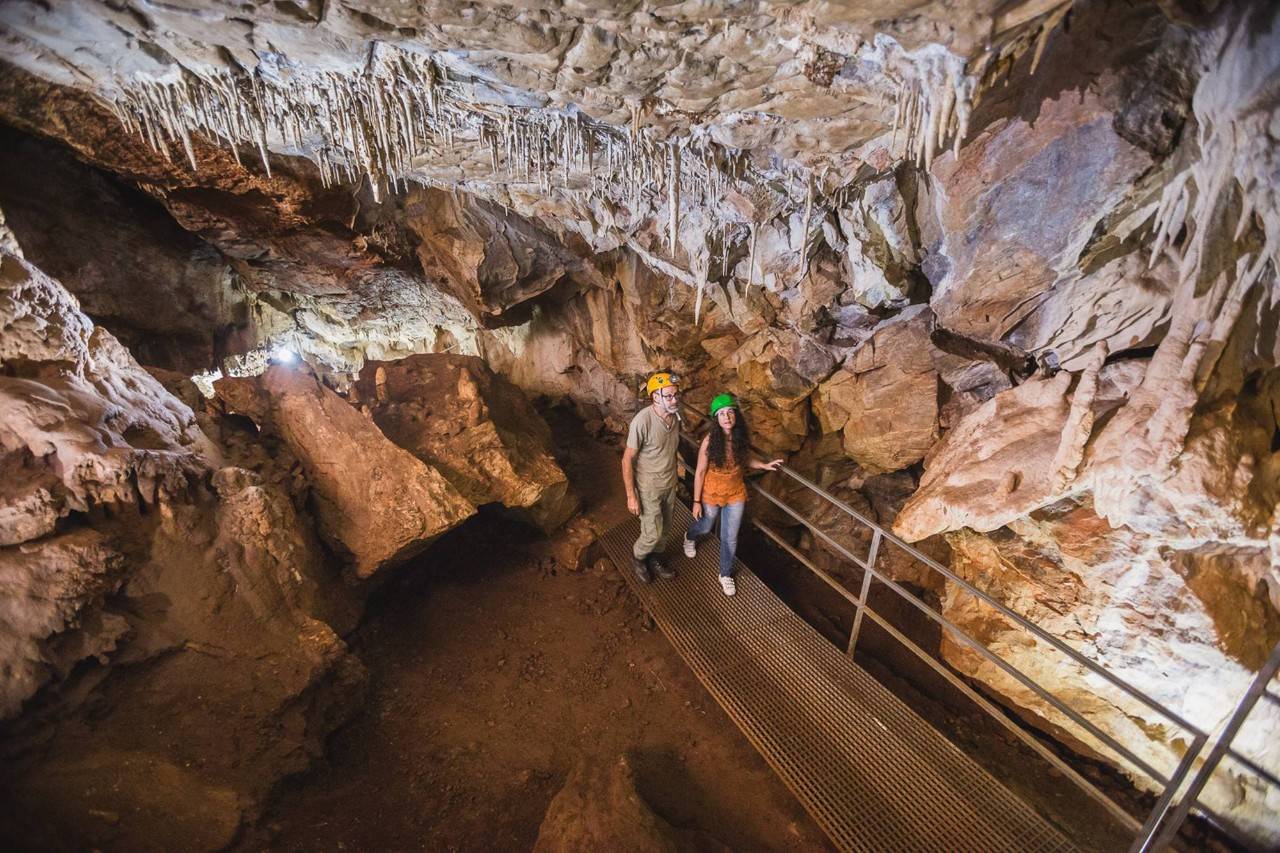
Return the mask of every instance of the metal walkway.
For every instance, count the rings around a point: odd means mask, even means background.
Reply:
[[[725,710],[840,850],[874,853],[893,851],[967,851],[1024,853],[1075,850],[1069,840],[808,625],[738,561],[736,596],[724,597],[716,580],[719,543],[714,537],[700,543],[697,559],[688,560],[677,545],[692,516],[677,502],[669,559],[680,574],[676,580],[639,584],[630,572],[630,548],[638,533],[638,520],[633,518],[603,535],[600,543],[659,626],[713,697]]]

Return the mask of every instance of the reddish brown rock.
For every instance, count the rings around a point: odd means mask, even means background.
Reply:
[[[331,729],[353,713],[364,671],[324,619],[336,611],[335,572],[287,495],[246,471],[226,466],[188,408],[138,365],[110,334],[93,325],[62,286],[11,254],[0,256],[0,517],[6,525],[0,560],[0,716],[13,718],[4,774],[13,794],[0,814],[0,835],[23,838],[39,848],[65,849],[112,845],[142,849],[163,838],[176,845],[227,844],[283,776],[305,770]]]
[[[824,432],[841,431],[845,453],[871,473],[896,471],[922,459],[938,437],[937,377],[932,360],[928,326],[931,317],[926,306],[913,307],[879,326],[868,340],[858,347],[833,377],[822,384],[813,402]]]
[[[82,529],[32,544],[0,549],[0,637],[0,719],[12,718],[38,689],[53,679],[65,677],[75,664],[86,658],[106,656],[129,630],[127,622],[118,616],[103,617],[102,608],[105,597],[117,591],[124,578],[126,565],[123,555],[94,530]]]
[[[625,756],[610,766],[595,765],[584,762],[577,766],[548,808],[533,849],[538,853],[588,853],[603,850],[651,851],[655,853],[693,853],[697,851],[729,851],[727,847],[705,833],[677,829],[650,809],[636,789],[635,773]]]
[[[552,453],[551,430],[518,388],[494,374],[480,358],[439,354],[414,356],[395,362],[366,363],[356,387],[362,405],[369,407],[373,421],[390,440],[444,475],[463,497],[475,505],[495,503],[524,513],[536,526],[549,533],[562,525],[575,511],[578,502]]]
[[[1033,380],[999,394],[961,420],[928,455],[919,490],[910,499],[894,524],[895,532],[909,542],[966,526],[981,531],[993,530],[1049,501],[1054,491],[1051,468],[1062,439],[1062,432],[1070,407],[1067,395],[1073,377],[1065,372],[1050,380]]]
[[[62,286],[16,255],[0,255],[0,445],[0,523],[0,567],[6,614],[0,632],[0,718],[11,717],[47,680],[65,675],[78,660],[106,654],[128,628],[118,617],[103,615],[104,597],[118,589],[127,572],[119,541],[91,528],[55,534],[60,519],[106,506],[123,513],[185,497],[216,457],[188,408],[170,395],[105,331],[94,328]]]
[[[448,286],[485,326],[515,325],[529,318],[527,302],[567,279],[587,284],[597,281],[600,275],[583,258],[529,220],[481,201],[466,202],[444,191],[431,189],[416,191],[405,200],[405,226],[419,238],[418,257],[426,275]]]
[[[1264,656],[1280,638],[1280,619],[1266,592],[1267,555],[1263,549],[1173,550],[1154,539],[1111,527],[1084,502],[1069,499],[987,535],[964,531],[946,535],[953,551],[953,571],[1201,728],[1212,729],[1226,719]],[[1172,768],[1185,750],[1185,735],[1157,711],[1086,672],[1084,668],[960,588],[949,584],[942,599],[944,615],[1154,767]],[[1083,753],[1118,762],[1113,751],[1018,682],[944,633],[942,651],[949,664],[980,681],[1023,716]],[[1232,792],[1252,783],[1246,771],[1231,769],[1215,775],[1203,797],[1231,809],[1263,835],[1270,830],[1265,797],[1232,804]],[[1262,763],[1280,756],[1274,732],[1280,718],[1274,707],[1258,707],[1234,747]]]
[[[422,551],[431,541],[473,514],[476,508],[435,469],[426,465],[385,437],[377,426],[304,369],[275,365],[257,379],[222,379],[214,387],[228,412],[250,417],[263,429],[279,435],[306,469],[322,530],[329,544],[349,556],[356,578],[365,579]]]

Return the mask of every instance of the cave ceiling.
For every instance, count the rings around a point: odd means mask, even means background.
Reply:
[[[323,190],[289,187],[290,156],[314,163],[323,187],[363,188],[377,201],[418,186],[462,191],[539,221],[599,253],[627,246],[657,271],[690,284],[739,276],[750,284],[766,277],[764,224],[776,219],[792,254],[804,254],[820,234],[822,217],[856,184],[883,175],[904,159],[925,163],[963,137],[980,94],[1024,56],[1034,63],[1072,5],[1068,2],[977,3],[559,3],[502,5],[457,3],[275,3],[17,2],[0,7],[1,55],[17,76],[31,75],[55,94],[7,100],[9,121],[51,133],[100,166],[140,181],[187,226],[236,259],[307,255],[299,246],[264,246],[263,234],[323,203]],[[258,184],[253,190],[275,201],[257,212],[276,223],[217,222],[216,204],[190,203],[187,164],[200,184]],[[322,289],[333,271],[360,265],[332,259],[324,272],[262,284],[292,291]],[[142,147],[158,151],[173,170],[143,163]],[[226,177],[250,157],[267,168]],[[349,211],[329,211],[333,220],[355,219]]]

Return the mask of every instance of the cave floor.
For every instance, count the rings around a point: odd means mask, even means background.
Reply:
[[[831,849],[822,833],[644,615],[614,569],[605,562],[578,572],[566,571],[546,555],[550,545],[495,515],[484,514],[436,544],[404,581],[384,591],[351,644],[370,672],[370,696],[359,718],[331,738],[326,758],[310,773],[286,784],[263,822],[270,837],[249,836],[244,849],[309,850],[427,849],[438,850],[520,850],[532,847],[549,803],[578,761],[611,764],[626,754],[635,770],[640,796],[675,827],[703,830],[736,850]],[[618,522],[625,511],[614,449],[591,442],[575,442],[563,464],[584,498],[585,512],[602,526]]]
[[[572,572],[552,558],[557,540],[547,540],[496,513],[484,512],[434,545],[401,579],[375,596],[363,625],[349,640],[371,675],[369,697],[360,716],[330,739],[327,754],[310,773],[286,783],[257,830],[242,838],[242,850],[523,850],[532,847],[547,807],[578,762],[610,765],[626,754],[635,770],[640,795],[655,812],[677,828],[703,831],[736,850],[832,850],[821,831],[700,684],[641,609],[616,571],[606,561]],[[1074,838],[1083,850],[1125,849],[1130,838],[1075,789],[1051,775],[990,721],[953,705],[945,686],[868,631],[868,649],[883,655],[862,662],[963,749]],[[555,409],[547,415],[559,434],[560,461],[583,499],[585,517],[603,531],[626,518],[616,449],[586,437],[577,421]],[[757,555],[766,582],[834,643],[847,635],[846,610],[815,577],[787,570],[748,532],[743,545]]]

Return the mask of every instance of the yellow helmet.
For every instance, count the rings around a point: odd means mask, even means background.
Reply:
[[[651,395],[656,391],[666,387],[677,386],[679,382],[679,376],[668,372],[659,372],[650,376],[646,384],[646,394]]]

